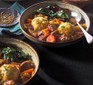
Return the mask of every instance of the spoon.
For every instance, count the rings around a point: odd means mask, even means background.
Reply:
[[[72,11],[71,14],[71,16],[75,18],[76,20],[77,25],[79,26],[83,33],[86,39],[86,40],[89,44],[93,43],[93,36],[86,31],[80,24],[79,22],[81,21],[82,17],[80,13],[75,11]]]
[[[10,8],[0,8],[0,27],[9,27],[14,25],[18,23],[20,18],[20,14],[15,10]]]

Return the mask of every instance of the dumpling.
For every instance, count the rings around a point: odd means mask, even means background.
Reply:
[[[44,17],[35,17],[32,21],[32,23],[31,23],[34,29],[34,31],[39,30],[45,28],[46,28],[46,27],[48,24],[48,19]]]
[[[75,31],[74,27],[71,23],[67,22],[63,22],[59,25],[58,30],[58,32],[61,34],[68,36],[73,35],[71,34],[75,32]]]
[[[10,80],[14,80],[14,81],[18,79],[20,72],[20,71],[15,65],[9,64],[5,64],[1,66],[0,70],[2,78],[3,81]]]

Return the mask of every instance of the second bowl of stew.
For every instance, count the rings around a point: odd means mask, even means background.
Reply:
[[[39,65],[39,58],[36,52],[31,46],[20,40],[15,39],[11,38],[1,38],[0,36],[0,85],[23,85],[27,84],[30,80],[32,80],[35,75],[37,72]]]
[[[56,47],[71,45],[71,44],[75,43],[80,40],[84,37],[83,33],[80,29],[80,28],[77,24],[76,18],[80,19],[79,22],[83,28],[87,31],[88,31],[90,26],[90,22],[89,18],[85,12],[79,8],[75,6],[70,4],[64,3],[57,1],[43,1],[45,2],[41,2],[31,6],[26,9],[22,15],[20,19],[20,27],[23,33],[27,38],[36,43],[43,45],[51,46]],[[73,15],[74,13],[74,17]]]

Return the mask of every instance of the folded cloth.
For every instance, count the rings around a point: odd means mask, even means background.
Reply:
[[[10,8],[14,9],[20,13],[21,15],[25,9],[24,7],[19,4],[20,3],[15,2]]]
[[[21,33],[16,31],[19,30],[21,31],[19,27],[19,23],[15,25],[10,27],[5,28],[1,27],[3,28],[0,27],[0,35],[3,35],[1,31],[4,29],[4,30],[8,30],[12,32],[16,32],[15,31],[18,33]],[[9,8],[11,8],[17,11],[21,14],[24,12],[25,8],[22,6],[17,2],[16,2]]]

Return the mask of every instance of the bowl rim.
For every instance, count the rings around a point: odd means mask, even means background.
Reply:
[[[14,41],[12,42],[22,43],[20,44],[24,45],[30,49],[34,54],[35,55],[38,62],[37,61],[38,65],[37,63],[37,68],[35,72],[32,76],[33,77],[29,77],[31,78],[29,79],[25,82],[22,84],[19,85],[24,85],[34,78],[38,71],[39,70],[40,62],[39,56],[36,51],[32,46],[25,42],[21,40],[13,38],[4,37],[0,37],[0,40],[4,40],[4,41],[7,40],[12,40],[8,42],[10,43],[6,42],[4,43],[8,44],[6,43],[11,44],[13,44],[9,42]],[[2,44],[3,41],[0,41]],[[14,43],[14,45],[15,45],[15,44]],[[33,56],[32,55],[32,57],[33,57]]]
[[[84,35],[81,37],[77,39],[65,42],[57,42],[53,43],[40,40],[39,40],[36,38],[27,33],[22,27],[21,24],[21,20],[23,16],[26,12],[28,10],[32,7],[38,6],[38,5],[47,3],[51,2],[55,2],[56,5],[56,2],[59,4],[62,4],[71,6],[73,9],[74,7],[83,13],[83,15],[85,15],[87,19],[87,20],[89,23],[87,24],[89,24],[86,30],[87,31],[89,31],[90,25],[90,20],[87,14],[88,13],[86,13],[79,7],[72,4],[59,1],[47,1],[43,1],[32,5],[25,9],[25,10],[22,14],[19,21],[21,31],[22,31],[24,35],[30,39],[32,41],[34,41],[39,43],[43,43],[46,44],[44,43],[52,45],[59,44],[63,44],[67,45],[68,43],[72,43],[82,39],[84,36]]]

